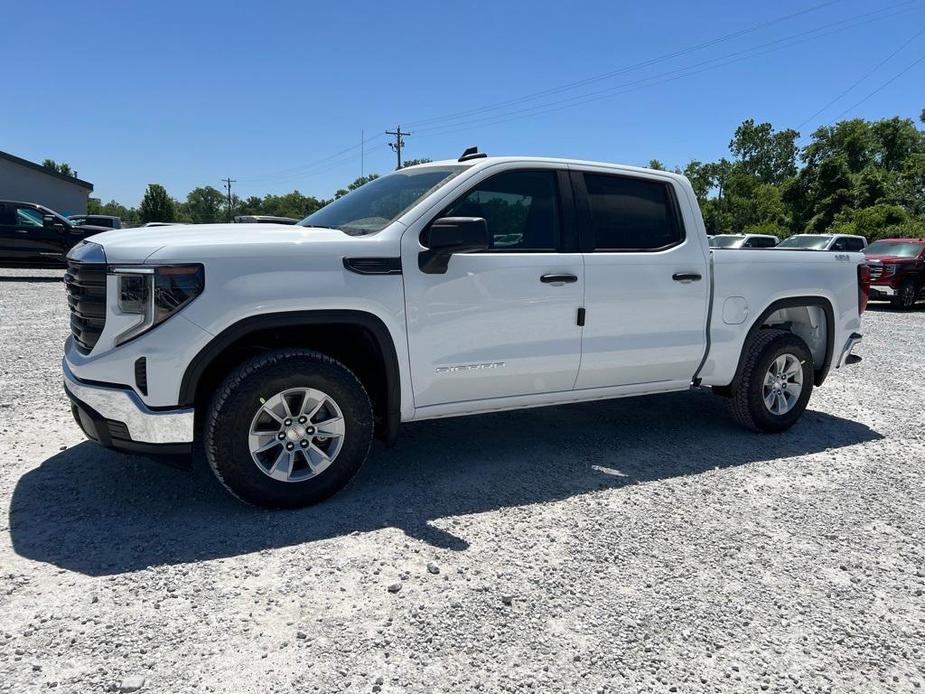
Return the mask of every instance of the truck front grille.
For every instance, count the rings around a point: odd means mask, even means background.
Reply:
[[[64,279],[70,311],[70,326],[78,350],[86,355],[92,350],[101,335],[106,319],[106,265],[98,263],[81,263],[69,261]]]
[[[883,271],[883,266],[880,264],[869,264],[868,266],[870,270],[871,278],[872,280],[876,280],[882,275]]]

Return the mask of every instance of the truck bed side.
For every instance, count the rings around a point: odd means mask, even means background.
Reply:
[[[808,343],[812,352],[818,380],[824,377],[826,371],[852,333],[859,331],[857,265],[863,261],[863,254],[775,250],[716,250],[711,252],[712,307],[709,323],[709,346],[706,359],[699,373],[702,385],[727,386],[733,381],[743,347],[750,330],[764,324],[786,324]],[[831,335],[827,334],[829,320],[833,322]]]

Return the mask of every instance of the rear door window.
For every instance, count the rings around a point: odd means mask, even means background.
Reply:
[[[594,251],[643,251],[667,248],[683,242],[684,234],[668,184],[663,182],[612,175],[585,173],[584,178],[590,209],[590,223]]]

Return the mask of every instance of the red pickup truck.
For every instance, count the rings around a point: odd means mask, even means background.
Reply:
[[[909,310],[923,295],[925,288],[925,239],[898,238],[879,240],[866,247],[864,251],[871,274],[870,300],[889,300],[894,306]]]

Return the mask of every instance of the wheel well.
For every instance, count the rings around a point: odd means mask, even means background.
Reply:
[[[751,327],[743,345],[736,373],[732,383],[719,391],[729,391],[738,387],[745,358],[759,330],[770,328],[784,329],[800,337],[806,343],[812,354],[815,374],[814,380],[816,387],[823,383],[830,369],[834,347],[834,312],[828,300],[820,297],[800,297],[775,302],[764,311]]]
[[[204,417],[213,393],[231,370],[256,354],[276,348],[300,348],[318,351],[344,364],[363,384],[370,396],[376,421],[377,436],[391,442],[397,432],[400,410],[399,393],[398,392],[397,358],[390,340],[384,345],[382,335],[377,335],[376,326],[349,321],[285,323],[278,320],[258,321],[257,324],[234,330],[224,339],[216,339],[217,347],[210,343],[188,368],[181,385],[181,401],[192,402],[196,412],[197,426]],[[263,327],[260,322],[271,323]],[[386,327],[379,322],[382,330]]]

